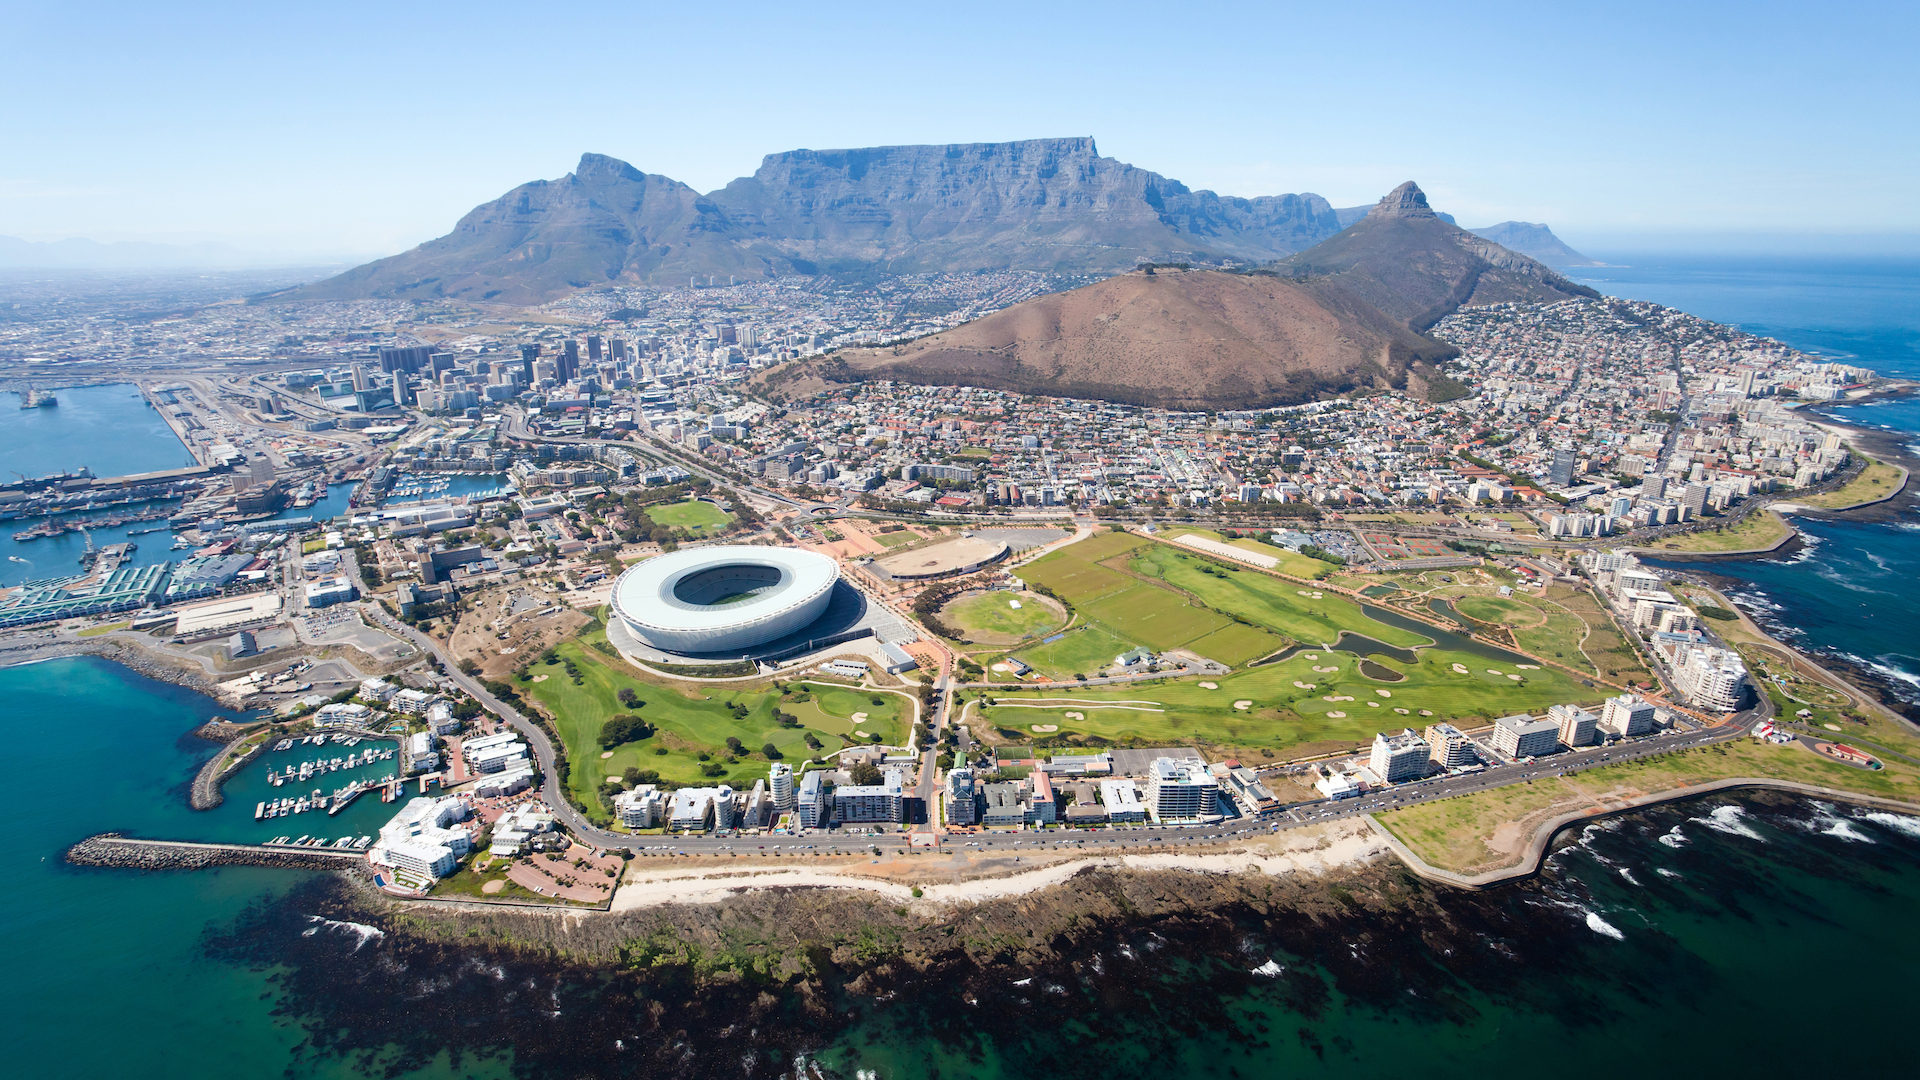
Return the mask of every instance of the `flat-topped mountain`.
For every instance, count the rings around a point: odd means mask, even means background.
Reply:
[[[1021,269],[1067,272],[1122,272],[1143,260],[1264,262],[1310,247],[1341,229],[1326,199],[1310,194],[1246,198],[1221,196],[1100,155],[1092,138],[1065,138],[1012,142],[789,152],[766,156],[757,172],[703,196],[686,185],[602,155],[585,154],[574,172],[555,181],[533,181],[471,211],[444,237],[288,294],[293,298],[436,297],[530,303],[613,282],[668,284],[713,275],[846,274]]]
[[[1494,225],[1470,230],[1476,235],[1553,267],[1592,267],[1605,265],[1578,252],[1567,245],[1545,224],[1509,221]]]
[[[774,368],[761,377],[766,390],[813,377],[832,382],[885,378],[940,385],[962,385],[1189,410],[1243,408],[1302,402],[1359,389],[1409,388],[1419,393],[1454,349],[1419,334],[1334,286],[1272,275],[1197,271],[1123,274],[1073,291],[1042,296],[948,331],[896,347],[844,351],[822,360]]]
[[[1598,296],[1592,289],[1573,283],[1541,263],[1444,221],[1429,206],[1419,186],[1407,181],[1383,198],[1367,215],[1331,239],[1274,264],[1273,271],[1308,280],[1323,279],[1414,330],[1422,331],[1457,308],[1507,302],[1544,303],[1580,296]]]

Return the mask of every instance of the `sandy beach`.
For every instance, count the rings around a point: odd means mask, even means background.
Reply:
[[[699,868],[653,872],[630,870],[611,901],[611,911],[619,912],[673,904],[713,904],[745,892],[777,888],[866,890],[920,908],[938,908],[1030,894],[1065,882],[1085,869],[1099,867],[1208,873],[1317,874],[1374,861],[1391,853],[1390,845],[1363,821],[1343,821],[1244,841],[1215,851],[1085,855],[1037,852],[1019,857],[1034,867],[966,880],[939,881],[974,870],[992,874],[1012,861],[994,857],[983,864],[965,855],[924,860],[901,858],[825,867],[775,866],[734,871]],[[917,885],[923,893],[917,899],[911,892]]]

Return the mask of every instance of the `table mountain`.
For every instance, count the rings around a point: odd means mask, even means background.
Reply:
[[[767,156],[756,172],[704,197],[686,185],[606,156],[586,154],[574,172],[558,180],[527,183],[465,215],[449,235],[288,294],[294,298],[438,297],[530,303],[613,282],[668,284],[703,275],[865,274],[1014,268],[1066,272],[1116,272],[1145,261],[1264,262],[1301,250],[1339,232],[1340,224],[1327,201],[1312,193],[1247,199],[1221,196],[1100,155],[1091,137],[1012,142],[789,152]]]
[[[1545,224],[1509,221],[1494,225],[1470,230],[1476,235],[1553,267],[1596,267],[1607,265],[1583,255],[1568,246]]]

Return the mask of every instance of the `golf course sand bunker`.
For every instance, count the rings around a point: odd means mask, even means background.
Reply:
[[[1233,702],[1235,710],[1245,711],[1250,710],[1253,704],[1252,700],[1248,699],[1242,699]]]
[[[1208,690],[1218,690],[1218,683],[1211,681],[1202,681],[1197,684],[1200,688]]]
[[[1058,732],[1058,725],[1048,724],[1031,725],[1031,730],[1042,733]]]

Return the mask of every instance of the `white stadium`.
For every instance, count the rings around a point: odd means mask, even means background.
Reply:
[[[819,619],[831,602],[839,575],[837,563],[827,556],[795,549],[752,546],[723,546],[683,550],[649,559],[622,573],[612,591],[612,608],[624,627],[643,643],[667,652],[694,655],[738,652],[790,635]]]

